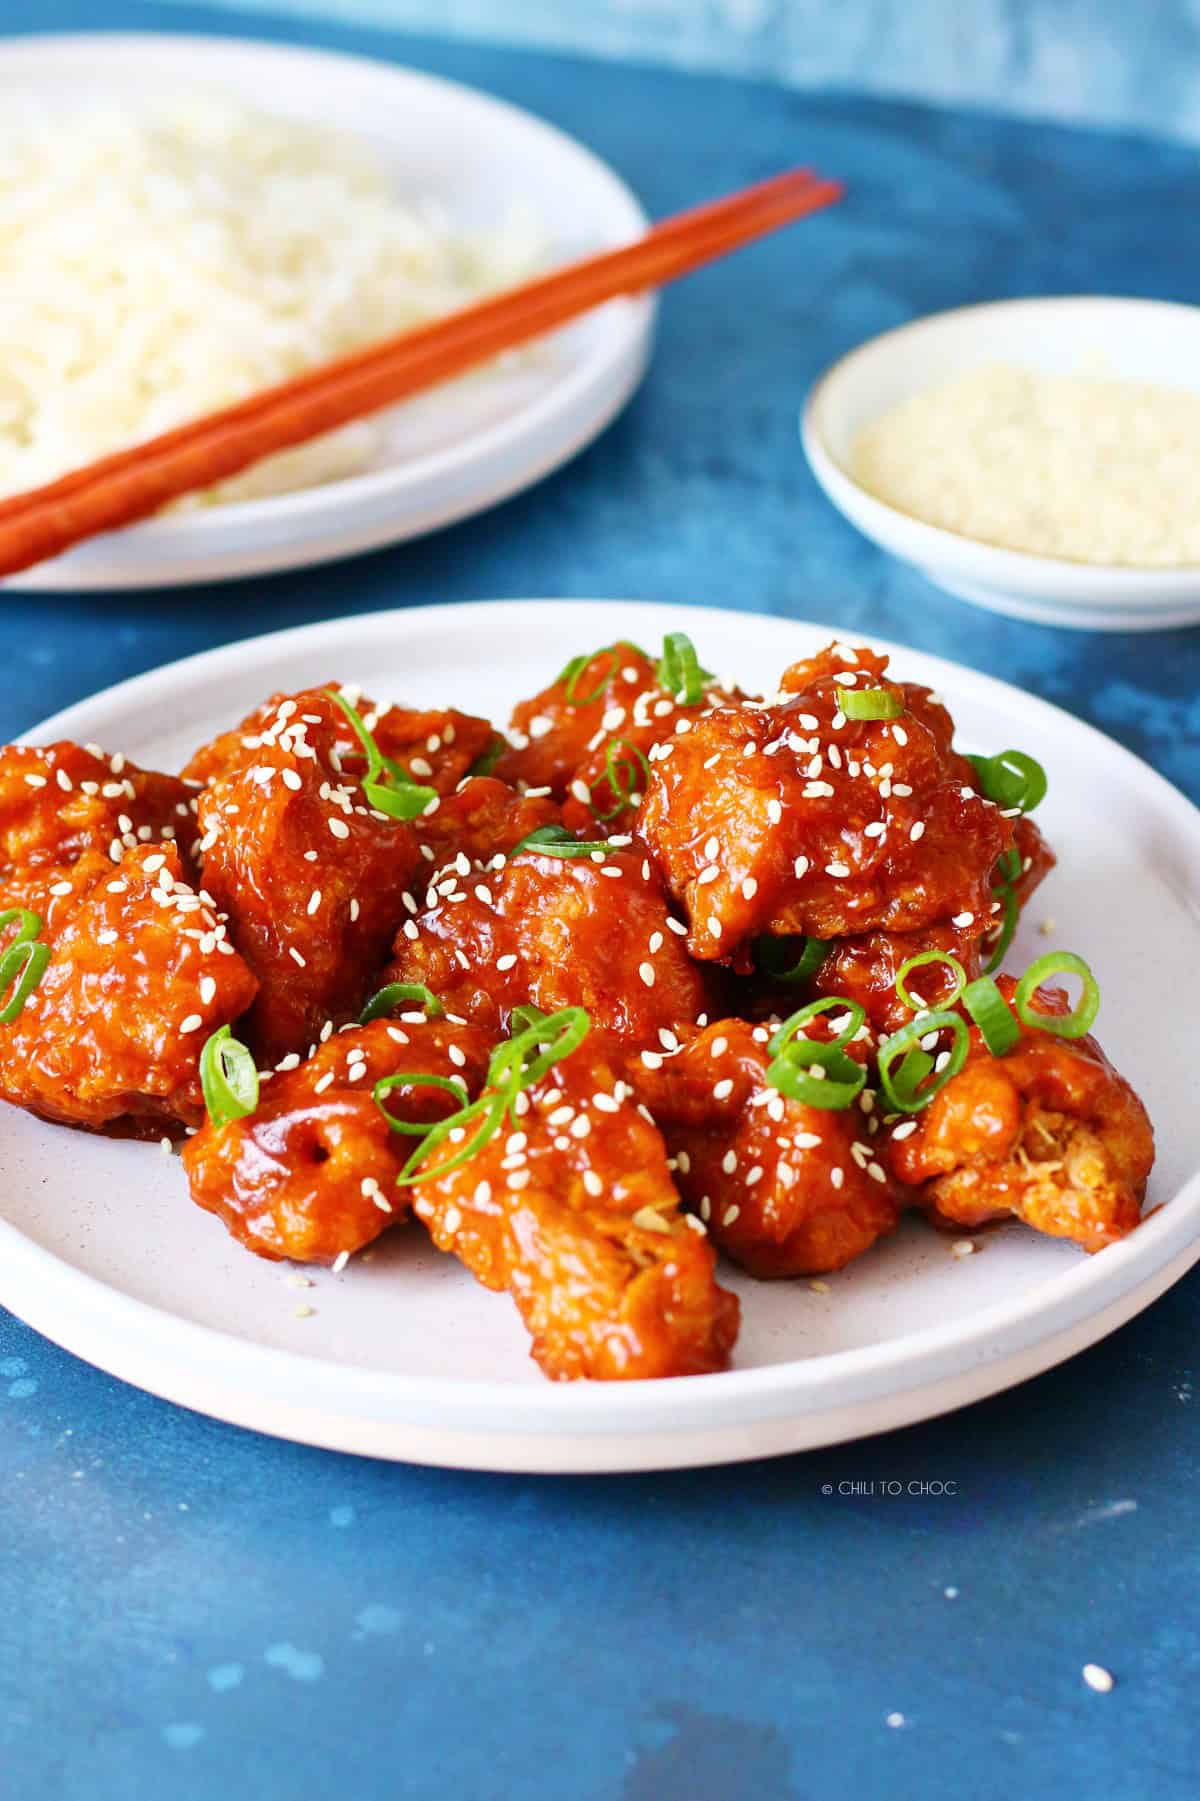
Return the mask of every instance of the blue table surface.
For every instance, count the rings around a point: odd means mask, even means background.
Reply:
[[[1195,1328],[1198,1274],[1102,1345],[1007,1396],[873,1442],[736,1469],[619,1479],[503,1479],[391,1466],[276,1442],[175,1409],[95,1372],[0,1314],[0,1794],[24,1801],[136,1801],[140,1798],[451,1797],[453,1801],[770,1801],[806,1797],[1049,1797],[1068,1773],[1088,1797],[1194,1796],[1198,1763]],[[698,276],[668,295],[651,378],[627,414],[572,466],[481,520],[353,562],[239,586],[95,597],[7,595],[0,739],[109,681],[247,633],[373,609],[478,596],[643,596],[826,619],[992,669],[1096,722],[1198,795],[1200,634],[1081,636],[1000,620],[949,600],[860,540],[825,504],[798,453],[796,407],[816,372],[859,339],[918,313],[992,296],[1092,290],[1200,300],[1194,233],[1200,178],[1195,149],[903,105],[313,26],[308,41],[372,51],[485,86],[566,126],[612,161],[658,214],[801,160],[841,173],[851,186],[843,207]],[[123,3],[106,8],[109,25],[229,30],[227,14]],[[36,22],[59,29],[91,23],[89,7],[48,2]],[[1095,1694],[1080,1679],[1089,1659],[1114,1671],[1114,1692]],[[845,1494],[844,1485],[884,1482],[906,1492]],[[29,13],[4,4],[0,24],[27,28]],[[268,20],[247,20],[258,35],[296,35]],[[940,1481],[949,1497],[907,1492]]]

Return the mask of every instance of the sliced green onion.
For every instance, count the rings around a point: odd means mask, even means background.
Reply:
[[[987,974],[971,982],[963,989],[961,997],[963,1006],[979,1029],[989,1052],[996,1058],[1006,1055],[1020,1039],[1020,1029],[994,980]]]
[[[433,1088],[449,1093],[458,1104],[455,1114],[463,1110],[465,1104],[463,1083],[427,1072],[395,1073],[378,1079],[371,1092],[376,1105],[393,1130],[408,1135],[426,1137],[433,1128],[431,1122],[416,1122],[399,1119],[388,1110],[380,1096],[398,1087],[424,1087]]]
[[[397,1186],[410,1186],[430,1175],[440,1176],[450,1173],[472,1159],[491,1139],[502,1124],[505,1110],[503,1097],[488,1096],[458,1110],[428,1129],[396,1177]],[[483,1119],[480,1127],[464,1146],[433,1172],[422,1172],[421,1168],[430,1154],[446,1141],[455,1130],[464,1128],[477,1117]]]
[[[490,775],[501,757],[509,747],[507,740],[502,734],[496,733],[489,745],[470,766],[467,772],[468,777],[481,777]]]
[[[896,992],[904,1003],[915,1011],[922,1009],[926,1003],[911,996],[906,986],[906,978],[914,969],[938,963],[946,965],[954,974],[955,985],[950,995],[938,999],[938,1007],[950,1009],[962,995],[967,984],[966,973],[960,961],[951,954],[930,950],[908,959],[900,968],[895,979]]]
[[[776,1057],[793,1048],[805,1055],[814,1047],[841,1049],[855,1038],[866,1021],[865,1010],[861,1004],[846,997],[838,996],[827,996],[809,1003],[790,1015],[777,1030],[767,1046],[770,1056]],[[833,1039],[814,1041],[802,1038],[796,1043],[803,1026],[819,1015],[845,1010],[849,1021]]]
[[[523,1032],[548,1017],[543,1011],[531,1003],[523,1003],[513,1008],[510,1019],[510,1031]]]
[[[916,1113],[928,1106],[942,1087],[961,1071],[969,1052],[969,1032],[960,1014],[938,1009],[918,1017],[884,1040],[878,1051],[878,1070],[880,1085],[890,1106],[897,1111]],[[935,1074],[933,1062],[921,1048],[921,1042],[929,1033],[952,1031],[953,1041],[946,1066]],[[902,1062],[894,1078],[891,1070],[901,1057]],[[924,1062],[909,1056],[914,1051],[920,1052]]]
[[[677,632],[664,635],[662,656],[656,667],[656,678],[660,686],[685,706],[694,706],[703,700],[707,683],[713,679],[712,673],[700,667],[693,643],[685,633]]]
[[[992,975],[999,969],[1015,934],[1019,916],[1019,909],[1015,888],[1010,882],[992,891],[1002,904],[1002,918],[989,960],[985,967],[985,974]]]
[[[590,1017],[582,1007],[567,1008],[547,1017],[531,1005],[515,1011],[533,1016],[523,1030],[493,1050],[487,1078],[488,1092],[430,1126],[397,1120],[384,1106],[381,1096],[397,1085],[435,1086],[462,1098],[462,1084],[428,1074],[400,1074],[380,1079],[373,1091],[374,1102],[394,1129],[422,1138],[396,1177],[398,1185],[407,1186],[429,1177],[440,1177],[462,1166],[481,1151],[502,1126],[506,1116],[516,1125],[515,1103],[522,1090],[534,1084],[550,1068],[577,1049],[590,1028]],[[457,1130],[464,1130],[477,1118],[482,1123],[460,1150],[433,1171],[422,1171],[427,1158]]]
[[[576,1050],[590,1030],[590,1017],[582,1007],[570,1007],[550,1015],[543,1015],[494,1051],[489,1068],[489,1083],[498,1083],[515,1075],[519,1089],[531,1086],[552,1067]]]
[[[445,1012],[443,1005],[428,987],[419,983],[395,982],[384,986],[368,999],[358,1018],[358,1025],[365,1025],[393,1011],[398,1004],[405,1001],[415,1001],[430,1019],[440,1016]]]
[[[626,738],[617,738],[610,741],[605,751],[605,773],[589,788],[589,803],[598,822],[606,823],[617,817],[632,800],[637,792],[637,783],[639,775],[644,786],[650,776],[650,767],[647,759],[639,748]],[[600,812],[594,797],[596,789],[605,780],[609,784],[615,803],[608,811]],[[625,758],[618,754],[622,746],[629,756]]]
[[[325,691],[344,712],[367,758],[368,767],[361,784],[364,797],[374,810],[399,820],[410,820],[420,816],[438,799],[437,790],[417,783],[399,763],[383,755],[357,710],[339,690],[331,688]]]
[[[1014,997],[1016,1012],[1024,1024],[1056,1036],[1072,1039],[1084,1036],[1090,1029],[1099,1011],[1100,991],[1089,965],[1080,957],[1067,951],[1052,951],[1037,959],[1029,967],[1016,986]],[[1042,983],[1059,974],[1072,974],[1080,979],[1082,990],[1077,1006],[1064,1016],[1045,1013],[1032,1006],[1033,997]]]
[[[548,824],[536,828],[507,853],[510,860],[525,851],[543,855],[559,857],[589,857],[598,852],[606,853],[611,849],[607,841],[585,841],[575,838],[565,827],[555,824]]]
[[[209,1036],[200,1054],[199,1071],[205,1105],[211,1123],[218,1128],[252,1114],[258,1105],[259,1077],[253,1056],[247,1046],[232,1036],[230,1025],[223,1025]]]
[[[1046,796],[1048,784],[1044,767],[1033,758],[1018,750],[1008,748],[992,757],[972,755],[967,759],[974,767],[983,795],[1003,809],[1019,808],[1023,813],[1032,812]]]
[[[797,984],[809,981],[824,961],[829,949],[829,942],[810,936],[796,938],[761,936],[755,942],[755,956],[757,967],[767,976],[773,980],[789,984]]]
[[[564,699],[570,707],[582,707],[593,703],[605,693],[615,677],[621,661],[620,646],[613,644],[591,653],[582,653],[571,659],[560,673],[557,680],[564,685]],[[593,690],[585,695],[578,694],[578,681],[583,672],[601,656],[608,656],[611,660],[607,670]]]
[[[833,1044],[798,1039],[789,1044],[787,1050],[769,1063],[765,1076],[767,1084],[792,1100],[823,1110],[842,1111],[850,1106],[865,1086],[867,1075],[866,1067],[848,1056]]]
[[[50,959],[50,947],[34,939],[18,938],[0,954],[0,995],[5,994],[11,985],[15,984],[10,998],[0,1010],[0,1024],[11,1024],[21,1013],[30,995],[40,983]]]
[[[900,717],[905,711],[904,699],[888,688],[866,689],[840,688],[837,698],[841,711],[847,719],[862,721],[888,720]]]
[[[24,908],[13,908],[0,913],[0,931],[13,922],[17,922],[18,928],[11,942],[11,947],[36,939],[43,928],[43,920],[39,914]]]

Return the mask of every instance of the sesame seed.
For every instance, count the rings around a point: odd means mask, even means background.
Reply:
[[[341,818],[331,817],[327,821],[330,833],[336,838],[342,840],[349,837],[349,828]]]
[[[306,967],[306,960],[300,951],[295,946],[289,946],[289,953],[299,967]]]
[[[641,1053],[641,1060],[644,1066],[652,1070],[658,1070],[663,1066],[664,1058],[659,1053],[646,1050]]]
[[[801,855],[796,857],[794,864],[794,874],[797,879],[803,879],[809,868],[809,859],[805,856]]]
[[[818,1294],[828,1294],[832,1292],[829,1284],[822,1280],[817,1279],[809,1281],[808,1286],[811,1291]]]
[[[722,1226],[728,1227],[733,1225],[736,1221],[740,1214],[740,1207],[735,1203],[728,1207],[725,1211],[721,1221]]]
[[[1082,1675],[1084,1681],[1094,1692],[1105,1693],[1111,1692],[1114,1686],[1114,1678],[1108,1670],[1091,1662],[1083,1666]]]
[[[925,824],[921,821],[916,821],[910,829],[909,836],[911,841],[916,842],[924,835],[925,829]]]
[[[850,873],[850,867],[844,863],[838,862],[831,862],[825,867],[825,872],[832,877],[839,878],[849,877]]]
[[[506,1178],[507,1187],[514,1191],[519,1191],[525,1188],[530,1180],[530,1171],[526,1168],[513,1170]]]
[[[298,772],[289,767],[284,767],[281,772],[283,784],[292,792],[299,791],[302,787],[302,779]]]
[[[724,1173],[729,1174],[733,1174],[736,1170],[738,1162],[737,1152],[730,1148],[724,1155],[721,1166]]]
[[[893,1133],[894,1140],[902,1140],[912,1135],[918,1128],[918,1120],[909,1120],[896,1127]]]
[[[783,811],[781,803],[777,798],[772,798],[767,804],[767,816],[770,823],[778,824],[782,821]]]
[[[752,900],[757,892],[758,885],[756,879],[752,877],[746,877],[741,884],[741,892],[744,899],[748,901]]]
[[[710,935],[715,939],[720,939],[722,935],[723,929],[722,923],[717,917],[711,917],[707,922],[707,928]]]
[[[835,1167],[830,1170],[829,1178],[831,1186],[836,1189],[840,1189],[844,1186],[845,1172],[841,1167]]]
[[[953,1256],[958,1259],[964,1258],[973,1254],[976,1249],[974,1241],[965,1238],[953,1241],[950,1248]]]
[[[667,928],[675,935],[683,937],[687,935],[687,928],[684,923],[670,916],[666,921]]]
[[[586,1192],[594,1197],[599,1196],[603,1191],[603,1181],[596,1171],[589,1169],[583,1173],[582,1181]]]
[[[712,1092],[715,1099],[723,1100],[729,1097],[733,1090],[733,1082],[731,1078],[723,1078],[714,1085]]]
[[[308,901],[306,911],[309,916],[315,915],[320,905],[321,899],[321,889],[313,889]]]
[[[670,1227],[657,1211],[651,1206],[644,1206],[632,1215],[630,1223],[637,1228],[663,1234],[669,1234]]]
[[[333,1262],[332,1269],[334,1273],[339,1273],[344,1269],[350,1258],[350,1252],[347,1250],[341,1250]]]

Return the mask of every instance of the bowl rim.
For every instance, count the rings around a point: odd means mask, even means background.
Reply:
[[[988,584],[1003,592],[1012,587],[1022,593],[1042,592],[1039,577],[1053,584],[1064,603],[1078,598],[1094,609],[1127,604],[1133,589],[1159,588],[1164,601],[1195,592],[1200,582],[1200,562],[1163,567],[1092,563],[1014,550],[924,521],[877,497],[851,475],[829,447],[824,419],[831,395],[857,360],[884,347],[901,354],[904,341],[937,332],[952,320],[1015,311],[1132,309],[1161,317],[1166,314],[1189,318],[1200,335],[1200,305],[1145,297],[1073,293],[1060,295],[1022,296],[966,304],[925,314],[863,340],[825,369],[808,390],[800,416],[800,438],[811,469],[830,500],[858,525],[858,514],[877,517],[889,536],[883,548],[929,570],[953,567],[983,581],[986,560]],[[897,549],[891,533],[903,534],[910,541],[907,551]],[[1063,584],[1077,592],[1063,593]]]

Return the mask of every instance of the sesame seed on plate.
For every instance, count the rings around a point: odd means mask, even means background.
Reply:
[[[1110,1672],[1102,1666],[1091,1663],[1083,1665],[1082,1677],[1087,1686],[1096,1692],[1103,1693],[1111,1692],[1114,1686],[1114,1678]]]

